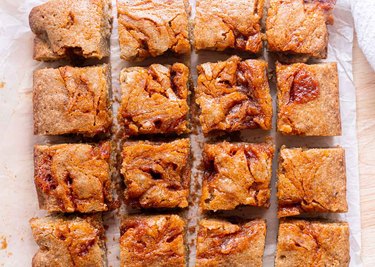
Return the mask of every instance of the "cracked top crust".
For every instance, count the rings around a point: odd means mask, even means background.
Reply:
[[[110,79],[110,69],[108,65],[101,65],[101,66],[78,68],[68,66],[55,69],[50,68],[37,70],[34,72],[33,93],[34,117],[34,133],[42,135],[81,134],[88,136],[93,136],[100,133],[105,133],[109,131],[112,123],[112,113],[110,109],[109,92],[111,84]]]
[[[108,210],[108,205],[112,200],[110,178],[110,168],[109,164],[110,152],[110,143],[106,142],[96,146],[84,144],[65,144],[48,146],[44,145],[36,145],[34,149],[34,180],[38,195],[40,208],[53,212],[81,212],[83,213],[104,211]]]
[[[343,222],[323,222],[315,221],[293,220],[282,220],[279,226],[277,253],[275,263],[275,267],[298,267],[303,261],[303,266],[326,266],[345,267],[349,266],[350,259],[349,242],[349,227],[347,223]]]
[[[173,133],[181,134],[189,132],[188,123],[188,117],[189,107],[187,101],[189,91],[188,87],[189,73],[188,67],[180,63],[176,63],[171,66],[165,66],[158,64],[153,64],[149,68],[137,67],[126,68],[121,71],[120,78],[122,93],[121,105],[119,109],[118,117],[120,124],[124,126],[126,135]]]
[[[106,266],[106,261],[105,232],[100,215],[86,216],[81,217],[73,216],[49,216],[42,218],[34,218],[30,220],[33,235],[35,240],[39,247],[38,251],[34,256],[32,262],[32,267],[51,267],[74,266],[86,267],[93,266],[97,267]]]
[[[190,46],[188,28],[188,12],[189,7],[188,0],[117,0],[119,27],[119,40],[121,51],[121,58],[132,61],[139,61],[151,56],[154,57],[161,55],[167,51],[170,50],[178,54],[185,54],[190,53]]]
[[[229,48],[252,52],[253,53],[259,53],[262,48],[262,39],[261,26],[260,22],[263,15],[264,0],[197,0],[196,13],[193,32],[194,36],[194,45],[197,50],[205,49],[222,51]]]
[[[197,252],[196,267],[205,267],[216,266],[221,267],[230,266],[234,267],[247,266],[260,267],[262,266],[265,243],[266,231],[266,222],[263,220],[254,220],[246,223],[234,224],[223,220],[207,219],[202,219],[199,224],[199,228],[197,240]]]
[[[86,58],[92,58],[101,59],[109,56],[109,40],[112,28],[111,4],[109,0],[51,0],[46,3],[33,8],[29,16],[29,21],[31,29],[36,35],[34,43],[34,59],[41,61],[49,61],[78,56]]]
[[[148,266],[159,267],[171,266],[182,267],[186,267],[186,251],[184,241],[185,229],[186,225],[182,218],[176,215],[158,215],[156,216],[137,216],[127,217],[122,221],[120,243],[121,267],[129,266],[140,267]]]
[[[311,57],[316,58],[327,58],[328,35],[327,24],[333,24],[333,18],[331,12],[334,7],[335,0],[271,0],[266,23],[266,32],[269,50],[282,53],[286,55],[298,57],[302,60],[306,60]]]
[[[205,144],[203,151],[203,163],[204,171],[201,202],[201,207],[205,210],[230,210],[234,209],[239,205],[247,205],[265,207],[269,207],[270,191],[270,184],[272,169],[272,160],[274,153],[273,145],[265,143],[257,144],[242,143],[232,144],[226,142],[215,144]]]
[[[339,101],[339,83],[336,63],[326,63],[311,65],[300,63],[289,65],[282,65],[278,63],[276,67],[277,82],[278,116],[277,127],[279,132],[288,135],[323,136],[337,136],[341,135],[341,125]]]
[[[238,56],[233,56],[227,60],[214,63],[205,63],[198,66],[198,77],[197,86],[195,90],[196,96],[196,102],[200,107],[201,111],[200,118],[202,129],[205,134],[215,130],[231,132],[246,129],[260,128],[266,130],[270,130],[272,126],[272,101],[266,72],[267,68],[267,62],[260,60],[248,60],[242,61]]]
[[[278,216],[281,217],[298,215],[305,212],[347,212],[346,187],[345,152],[343,148],[315,149],[305,149],[297,148],[289,149],[282,147],[280,151],[279,160],[277,193],[279,206]]]
[[[188,206],[188,201],[190,181],[190,143],[189,139],[182,139],[167,143],[158,144],[145,142],[125,143],[122,154],[123,158],[123,163],[121,172],[124,176],[125,182],[127,186],[125,193],[125,197],[130,204],[134,206],[140,206],[143,208],[176,208],[174,207],[184,208]]]

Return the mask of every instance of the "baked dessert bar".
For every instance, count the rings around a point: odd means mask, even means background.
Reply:
[[[196,13],[193,32],[194,36],[194,45],[197,50],[205,49],[222,51],[228,48],[232,48],[240,50],[247,51],[254,53],[259,53],[262,48],[261,20],[263,15],[264,0],[197,0],[196,7]]]
[[[84,213],[104,211],[108,210],[108,205],[112,202],[111,183],[109,159],[110,157],[110,142],[105,142],[98,145],[78,144],[42,145],[36,145],[34,149],[34,180],[38,195],[39,203],[40,208],[52,212],[80,212]]]
[[[273,145],[265,143],[254,144],[246,143],[239,143],[233,144],[226,142],[215,144],[205,144],[203,150],[203,166],[204,170],[201,201],[201,207],[205,210],[231,210],[240,205],[248,205],[262,207],[269,207],[270,193],[270,183],[272,171],[272,160],[274,153]]]
[[[199,228],[197,240],[196,267],[221,266],[234,266],[232,267],[249,266],[260,267],[262,266],[265,243],[266,231],[266,222],[263,220],[254,220],[244,223],[234,224],[223,220],[209,219],[202,219],[199,224]]]
[[[346,198],[346,181],[345,158],[345,152],[343,148],[306,149],[298,148],[286,148],[283,146],[280,151],[279,155],[279,159],[277,192],[279,208],[278,213],[279,217],[292,216],[307,212],[347,212],[348,208]]]
[[[32,267],[38,267],[47,266],[51,267],[70,266],[91,266],[96,267],[107,266],[106,259],[105,232],[103,225],[102,220],[100,215],[84,216],[80,217],[76,216],[63,216],[49,216],[42,218],[34,218],[30,220],[33,235],[35,240],[39,247],[38,251],[34,256],[32,262]]]
[[[186,263],[185,232],[186,224],[182,218],[176,215],[156,215],[152,216],[131,216],[127,217],[122,221],[120,243],[120,254],[121,262],[120,267],[130,266],[138,267],[149,266],[157,267],[168,266],[185,267]]]
[[[145,208],[184,208],[188,206],[188,202],[190,181],[190,143],[189,139],[182,139],[167,143],[158,143],[142,142],[125,143],[122,154],[123,160],[121,172],[123,175],[127,187],[125,191],[125,197],[128,203],[133,206]]]
[[[349,244],[349,225],[345,222],[326,222],[316,221],[294,220],[282,220],[279,226],[277,253],[275,261],[275,267],[320,266],[330,266],[345,267],[349,266],[350,257]]]
[[[68,66],[55,69],[49,68],[37,70],[34,73],[33,95],[34,115],[34,134],[43,135],[82,134],[88,136],[109,132],[112,122],[112,116],[109,98],[109,91],[111,86],[110,75],[110,67],[106,65],[92,67],[76,68]]]
[[[188,125],[188,118],[189,107],[187,101],[189,91],[188,87],[189,73],[189,69],[184,64],[176,63],[171,66],[165,66],[158,64],[153,64],[149,68],[137,67],[132,67],[123,69],[120,75],[120,79],[122,91],[121,105],[119,109],[118,120],[123,126],[127,135],[150,134],[169,134],[174,133],[181,134],[189,132]]]
[[[119,28],[119,40],[121,52],[121,58],[126,60],[135,61],[139,61],[151,56],[155,57],[163,54],[169,50],[179,54],[183,54],[190,53],[190,46],[188,28],[189,4],[188,0],[152,0],[148,1],[142,0],[117,0]]]
[[[280,53],[284,56],[286,61],[305,61],[311,58],[327,58],[328,35],[327,24],[333,24],[333,17],[331,12],[334,7],[336,0],[271,0],[266,24],[266,32],[268,44],[268,50]]]
[[[289,65],[277,64],[276,68],[277,80],[278,116],[277,127],[279,132],[288,135],[323,136],[337,136],[341,135],[341,125],[339,101],[339,85],[337,67],[337,63],[325,63],[312,65],[308,65],[301,63]]]
[[[112,28],[111,4],[110,0],[51,0],[33,8],[29,16],[29,21],[32,32],[36,34],[34,42],[34,59],[41,61],[50,61],[73,57],[79,57],[101,59],[109,56],[110,52],[109,47],[109,40]]]
[[[201,109],[200,120],[204,134],[217,130],[231,132],[246,129],[260,128],[266,130],[270,130],[272,121],[272,101],[266,72],[267,68],[267,62],[260,60],[246,60],[242,61],[238,56],[233,56],[227,60],[214,63],[205,63],[197,67],[198,73],[198,77],[197,86],[195,90],[196,102]]]

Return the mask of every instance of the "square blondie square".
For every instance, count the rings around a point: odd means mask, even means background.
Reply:
[[[301,266],[301,262],[305,266],[327,266],[348,267],[350,260],[349,227],[348,223],[344,222],[329,222],[317,221],[295,220],[283,220],[280,222],[278,235],[277,252],[275,263],[275,267],[294,267]]]
[[[202,193],[200,205],[203,210],[232,210],[241,205],[247,205],[269,208],[270,193],[271,195],[270,185],[272,170],[272,161],[274,153],[274,148],[272,144],[264,143],[255,144],[247,143],[233,143],[224,142],[215,144],[205,144],[203,150],[203,164],[204,172],[203,176]]]
[[[197,0],[196,7],[196,13],[193,32],[194,38],[194,45],[196,50],[200,50],[205,49],[222,51],[229,48],[256,53],[262,52],[262,42],[261,23],[263,12],[264,0]]]
[[[234,266],[232,267],[246,266],[261,267],[263,264],[263,257],[265,245],[266,231],[266,221],[258,219],[242,223],[232,223],[227,221],[214,219],[204,219],[199,222],[199,227],[197,240],[196,267],[223,266]]]
[[[79,216],[69,216],[55,215],[41,218],[34,218],[30,220],[31,227],[33,236],[39,248],[38,252],[34,256],[32,260],[32,266],[36,267],[45,266],[53,267],[68,266],[89,266],[102,267],[107,266],[105,238],[105,231],[102,220],[101,215]]]
[[[109,158],[110,158],[110,142],[105,142],[98,145],[80,144],[38,145],[34,146],[34,180],[38,195],[39,203],[40,208],[52,212],[80,212],[84,213],[106,211],[113,200],[112,195]]]
[[[332,10],[334,7],[336,0],[271,0],[266,24],[266,33],[268,44],[268,49],[273,52],[277,52],[284,56],[286,61],[305,61],[311,58],[326,58],[329,35],[328,33],[327,24],[333,24]]]
[[[182,218],[176,215],[154,215],[152,216],[130,216],[123,219],[121,227],[120,250],[121,267],[130,266],[138,267],[149,266],[159,267],[168,266],[185,267],[187,254],[185,244],[186,223]]]
[[[289,65],[282,65],[278,63],[276,67],[277,83],[278,113],[277,127],[278,131],[286,135],[323,136],[337,136],[341,135],[341,124],[339,94],[339,84],[337,67],[337,63],[326,63],[310,65],[300,63]]]
[[[184,208],[188,206],[188,202],[190,182],[190,139],[181,139],[167,143],[157,143],[143,142],[125,143],[122,154],[123,160],[121,172],[124,177],[125,183],[127,187],[125,191],[125,198],[129,204],[136,207],[149,208]]]
[[[197,67],[198,75],[197,87],[195,89],[195,100],[201,109],[201,113],[199,117],[204,135],[212,131],[222,131],[231,132],[246,129],[251,129],[260,128],[266,130],[270,130],[272,126],[272,101],[266,72],[267,70],[267,63],[262,60],[246,60],[242,61],[238,56],[233,56],[227,60],[214,63],[206,63],[202,64]]]
[[[158,64],[153,64],[149,68],[139,67],[134,67],[126,68],[121,71],[120,78],[122,92],[121,103],[118,115],[118,121],[124,128],[126,135],[153,134],[182,134],[190,132],[188,125],[188,114],[189,110],[188,101],[189,90],[188,86],[189,78],[189,71],[188,67],[180,63],[176,63],[171,66],[166,66]]]
[[[300,213],[323,212],[347,212],[348,208],[346,197],[346,179],[345,152],[343,148],[306,149],[298,148],[286,148],[283,146],[280,151],[279,157],[277,193],[279,209],[278,212],[279,217],[299,215]]]
[[[118,15],[119,27],[118,25],[119,35],[119,41],[121,53],[120,58],[131,61],[139,61],[151,56],[155,57],[163,54],[169,50],[179,54],[185,54],[190,53],[191,48],[189,38],[189,23],[188,18],[189,12],[189,0],[152,0],[148,1],[140,0],[117,0]]]
[[[77,57],[101,59],[109,56],[110,52],[109,45],[109,40],[112,29],[112,17],[111,13],[112,9],[110,0],[51,0],[43,4],[35,7],[31,11],[29,17],[29,21],[32,32],[35,33],[34,48],[34,59],[41,61],[50,61],[73,57]]]
[[[80,134],[90,136],[108,132],[112,124],[112,116],[111,107],[109,99],[109,91],[111,87],[110,72],[110,67],[106,65],[78,68],[67,66],[56,69],[48,68],[34,71],[33,92],[34,126],[34,133],[40,135],[49,135]]]

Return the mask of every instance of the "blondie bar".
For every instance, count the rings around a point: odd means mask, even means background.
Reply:
[[[40,208],[52,212],[80,212],[84,213],[104,211],[108,210],[108,206],[112,201],[110,170],[109,162],[110,154],[110,142],[105,142],[99,145],[77,144],[43,145],[36,145],[34,149],[34,180],[38,195]]]
[[[43,4],[35,7],[30,11],[29,21],[32,32],[36,33],[34,44],[34,59],[41,61],[51,61],[66,58],[77,57],[101,59],[109,56],[110,52],[109,47],[109,40],[112,28],[111,4],[110,0],[51,0]]]
[[[326,63],[310,65],[300,63],[289,65],[277,64],[276,70],[277,80],[278,114],[277,128],[279,132],[288,135],[323,136],[337,136],[341,135],[341,122],[340,113],[339,90],[338,72],[336,63]]]
[[[189,107],[187,102],[189,91],[188,87],[189,75],[189,68],[180,63],[176,63],[171,66],[165,66],[158,64],[153,64],[149,68],[137,67],[133,67],[122,70],[120,77],[122,92],[121,104],[118,115],[118,120],[124,128],[126,135],[153,134],[181,134],[189,132],[188,123],[188,117]]]
[[[185,230],[186,224],[183,219],[176,215],[156,215],[152,216],[130,216],[125,218],[122,222],[121,228],[120,247],[121,267],[129,266],[140,267],[146,266],[161,267],[168,266],[185,267],[186,265]]]
[[[263,262],[263,257],[265,245],[266,229],[266,222],[263,220],[254,220],[244,223],[240,223],[234,224],[223,220],[209,219],[202,219],[199,224],[199,228],[197,240],[196,267],[205,267],[214,266],[223,267],[227,266],[236,267],[244,266],[261,267]]]
[[[226,49],[231,48],[255,53],[259,53],[262,48],[261,20],[263,15],[264,0],[197,0],[193,34],[194,34],[194,45],[197,50],[205,49],[222,51]]]
[[[117,0],[119,28],[119,40],[121,52],[121,58],[126,60],[137,61],[142,60],[150,56],[155,57],[161,55],[170,50],[178,54],[183,54],[190,53],[190,46],[188,28],[189,4],[188,0]]]
[[[34,133],[40,135],[82,134],[88,136],[93,136],[102,133],[108,133],[112,124],[112,116],[111,107],[109,99],[109,91],[111,87],[110,72],[110,68],[107,64],[99,66],[78,68],[68,66],[55,69],[49,68],[37,70],[34,73],[33,95],[34,115]]]
[[[266,72],[267,68],[267,62],[260,60],[247,60],[241,61],[240,57],[234,56],[227,60],[214,63],[205,63],[197,67],[198,73],[198,77],[197,86],[195,90],[196,102],[199,106],[201,110],[200,121],[204,135],[215,130],[230,132],[246,129],[260,128],[266,130],[271,130],[272,114],[272,101]]]
[[[263,143],[258,144],[242,143],[233,144],[226,142],[215,144],[205,144],[203,151],[203,166],[204,170],[201,201],[201,207],[205,210],[231,210],[240,205],[247,205],[263,207],[269,207],[270,193],[270,184],[272,169],[272,160],[274,152],[274,148],[271,144]]]
[[[190,143],[189,139],[182,139],[171,142],[158,144],[145,142],[126,143],[123,148],[123,163],[121,171],[124,176],[127,187],[125,191],[125,197],[129,204],[146,208],[184,208],[188,206],[188,201],[190,181]]]

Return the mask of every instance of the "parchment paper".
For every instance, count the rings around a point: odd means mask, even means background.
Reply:
[[[38,209],[37,197],[33,182],[33,144],[49,142],[46,138],[33,136],[32,105],[32,73],[35,69],[48,66],[54,66],[58,64],[43,64],[32,60],[33,35],[28,27],[28,15],[32,7],[47,0],[1,0],[0,5],[0,88],[0,148],[0,266],[30,266],[32,257],[38,248],[32,238],[28,220],[32,217],[45,215],[47,213]],[[346,149],[347,179],[349,213],[340,215],[324,215],[324,217],[348,221],[350,223],[351,261],[350,266],[362,266],[360,258],[361,240],[357,138],[356,131],[356,99],[352,73],[353,24],[350,9],[350,0],[339,0],[334,12],[335,20],[334,26],[329,26],[330,35],[329,54],[327,61],[337,61],[339,70],[341,115],[343,126],[343,136],[334,138],[284,137],[276,133],[274,129],[270,132],[256,131],[244,131],[240,138],[247,141],[261,141],[267,136],[273,136],[277,149],[284,144],[289,147],[296,146],[323,147],[340,145]],[[277,203],[275,196],[275,171],[273,171],[271,208],[266,211],[253,208],[242,208],[232,213],[246,217],[266,217],[268,227],[264,266],[273,266],[278,223],[276,216]],[[109,266],[119,266],[119,244],[118,213],[114,212],[105,215],[105,222],[108,226],[107,239]],[[118,96],[119,90],[118,78],[120,70],[128,65],[119,58],[117,23],[115,8],[115,1],[113,1],[114,28],[111,39],[111,58],[114,96]],[[203,52],[198,55],[193,53],[191,57],[191,64],[194,81],[196,80],[195,65],[201,63],[227,59],[230,55],[223,53]],[[200,145],[204,140],[199,131],[191,136],[195,161],[192,188],[199,195],[200,191],[195,185],[194,176],[200,172],[196,169],[200,159]],[[176,59],[171,56],[147,60],[138,65],[144,66],[151,63],[172,63],[176,61],[186,62],[187,59]],[[183,214],[189,221],[189,226],[194,226],[199,216],[196,206],[192,206]],[[191,251],[190,267],[194,265],[194,246]],[[275,107],[275,88],[272,87],[273,102]],[[189,241],[194,240],[194,233],[189,235]],[[272,75],[273,66],[271,62],[269,71]],[[277,168],[275,156],[273,169]],[[127,212],[123,207],[120,213]],[[195,1],[190,1],[193,7]],[[275,116],[273,123],[275,127]]]

